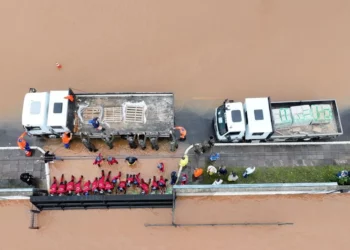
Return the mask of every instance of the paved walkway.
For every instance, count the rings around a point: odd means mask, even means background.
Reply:
[[[273,167],[306,166],[344,165],[350,165],[350,142],[332,142],[326,144],[317,143],[301,144],[295,143],[291,144],[281,143],[282,144],[274,143],[253,145],[251,144],[235,144],[231,146],[228,146],[221,144],[221,146],[213,146],[211,153],[220,153],[220,158],[215,165],[248,167],[250,166]],[[205,167],[209,164],[208,159],[211,152],[198,156],[194,153],[192,148],[189,152],[190,167],[183,170],[188,176],[192,176],[193,171],[195,167]]]
[[[45,169],[45,165],[42,163],[35,163],[34,159],[40,157],[41,153],[40,151],[36,150],[33,151],[33,158],[29,158],[24,155],[23,151],[16,149],[8,149],[4,150],[0,150],[0,188],[29,188],[29,186],[21,181],[19,178],[22,173],[26,172],[31,174],[38,180],[37,187],[46,188]]]

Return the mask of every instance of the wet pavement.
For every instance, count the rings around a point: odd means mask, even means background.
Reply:
[[[196,167],[204,168],[209,165],[209,156],[213,153],[220,153],[220,158],[215,163],[215,165],[224,165],[230,167],[248,167],[252,166],[259,167],[283,167],[306,166],[350,165],[350,143],[344,142],[332,142],[332,144],[327,144],[317,143],[304,145],[304,143],[296,144],[298,143],[284,145],[280,144],[261,144],[257,145],[245,144],[237,144],[233,146],[215,146],[209,151],[199,156],[194,153],[193,149],[189,151],[189,166],[182,171],[190,177]]]
[[[203,141],[213,134],[212,122],[215,106],[211,106],[211,108],[208,108],[204,111],[200,111],[196,109],[185,109],[177,108],[175,112],[175,124],[181,126],[185,127],[187,131],[187,138],[186,142],[190,144]],[[20,121],[14,121],[5,123],[5,122],[0,123],[0,146],[16,146],[16,139],[23,131]],[[339,141],[350,141],[350,110],[345,110],[341,112],[341,119],[344,133],[341,137],[337,137]],[[27,138],[28,142],[29,142],[34,146],[42,146],[44,142],[38,139]]]
[[[345,165],[350,163],[350,156],[348,153],[350,149],[350,145],[334,145],[330,144],[326,145],[303,146],[299,145],[295,146],[244,146],[238,143],[235,147],[222,147],[214,148],[212,152],[217,152],[221,154],[221,158],[220,162],[229,166],[318,166],[338,164]],[[1,167],[0,172],[0,187],[26,187],[26,184],[19,182],[19,175],[25,171],[31,173],[36,177],[40,179],[44,178],[44,169],[43,164],[34,164],[36,155],[29,159],[24,156],[23,152],[16,150],[14,151],[0,151],[0,163]],[[208,138],[212,133],[212,113],[208,112],[196,112],[186,109],[176,111],[176,125],[184,126],[188,132],[186,143],[189,145],[196,142],[200,142]],[[16,146],[16,140],[18,136],[23,130],[19,122],[3,124],[0,130],[0,146]],[[342,120],[344,131],[344,135],[338,139],[344,141],[349,140],[350,122],[350,111],[342,112]],[[192,153],[190,167],[186,171],[190,172],[197,166],[205,166],[208,156],[195,157]],[[35,138],[26,137],[27,141],[33,146],[43,147],[46,140]],[[182,145],[178,151],[185,149],[187,145]],[[61,154],[57,152],[58,157]],[[84,155],[80,155],[79,157],[84,157]]]
[[[1,163],[0,172],[0,188],[31,188],[28,185],[20,180],[20,175],[23,173],[28,173],[34,176],[35,180],[35,187],[40,188],[45,188],[46,184],[45,169],[45,163],[38,163],[33,159],[40,157],[41,152],[37,150],[33,150],[33,154],[32,158],[25,157],[24,152],[20,150],[14,149],[16,150],[0,150],[0,159]]]

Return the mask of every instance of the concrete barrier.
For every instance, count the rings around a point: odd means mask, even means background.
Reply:
[[[265,184],[235,184],[213,185],[175,185],[173,188],[174,192],[176,192],[176,196],[220,196],[243,195],[262,195],[285,194],[317,194],[339,192],[338,184],[335,181],[330,183],[289,183],[281,184],[277,183]]]
[[[29,199],[30,196],[33,195],[34,189],[32,188],[17,188],[13,189],[7,188],[9,189],[0,189],[0,200],[4,200],[23,199]]]

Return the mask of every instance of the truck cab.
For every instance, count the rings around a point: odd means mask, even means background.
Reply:
[[[258,141],[265,140],[271,136],[273,132],[273,124],[271,117],[270,98],[246,98],[244,105],[240,102],[229,101],[218,107],[215,112],[214,124],[214,128],[217,140],[220,142],[238,142],[246,140],[247,141]]]
[[[49,98],[49,93],[45,92],[40,93],[28,93],[25,95],[23,107],[22,118],[22,124],[25,130],[29,133],[37,136],[51,133],[50,129],[47,125],[48,108]]]
[[[32,135],[37,136],[47,135],[50,136],[58,136],[64,132],[70,132],[72,128],[69,124],[70,117],[74,116],[72,107],[70,110],[69,106],[74,105],[69,103],[69,99],[64,98],[70,94],[70,90],[66,91],[37,92],[31,92],[26,94],[24,99],[22,115],[22,124],[25,130]]]
[[[237,102],[229,101],[218,107],[215,112],[214,124],[214,128],[217,140],[221,142],[237,142],[242,141],[245,135],[245,123],[246,125],[245,118],[243,109],[243,105],[241,102]]]
[[[260,141],[266,139],[273,134],[273,129],[271,117],[271,113],[270,102],[269,98],[246,98],[244,108],[247,118],[246,130],[245,139],[253,141]]]

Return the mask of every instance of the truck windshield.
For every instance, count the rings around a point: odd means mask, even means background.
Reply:
[[[226,120],[225,111],[225,106],[223,105],[217,109],[217,122],[219,134],[222,135],[226,134],[228,131]]]

